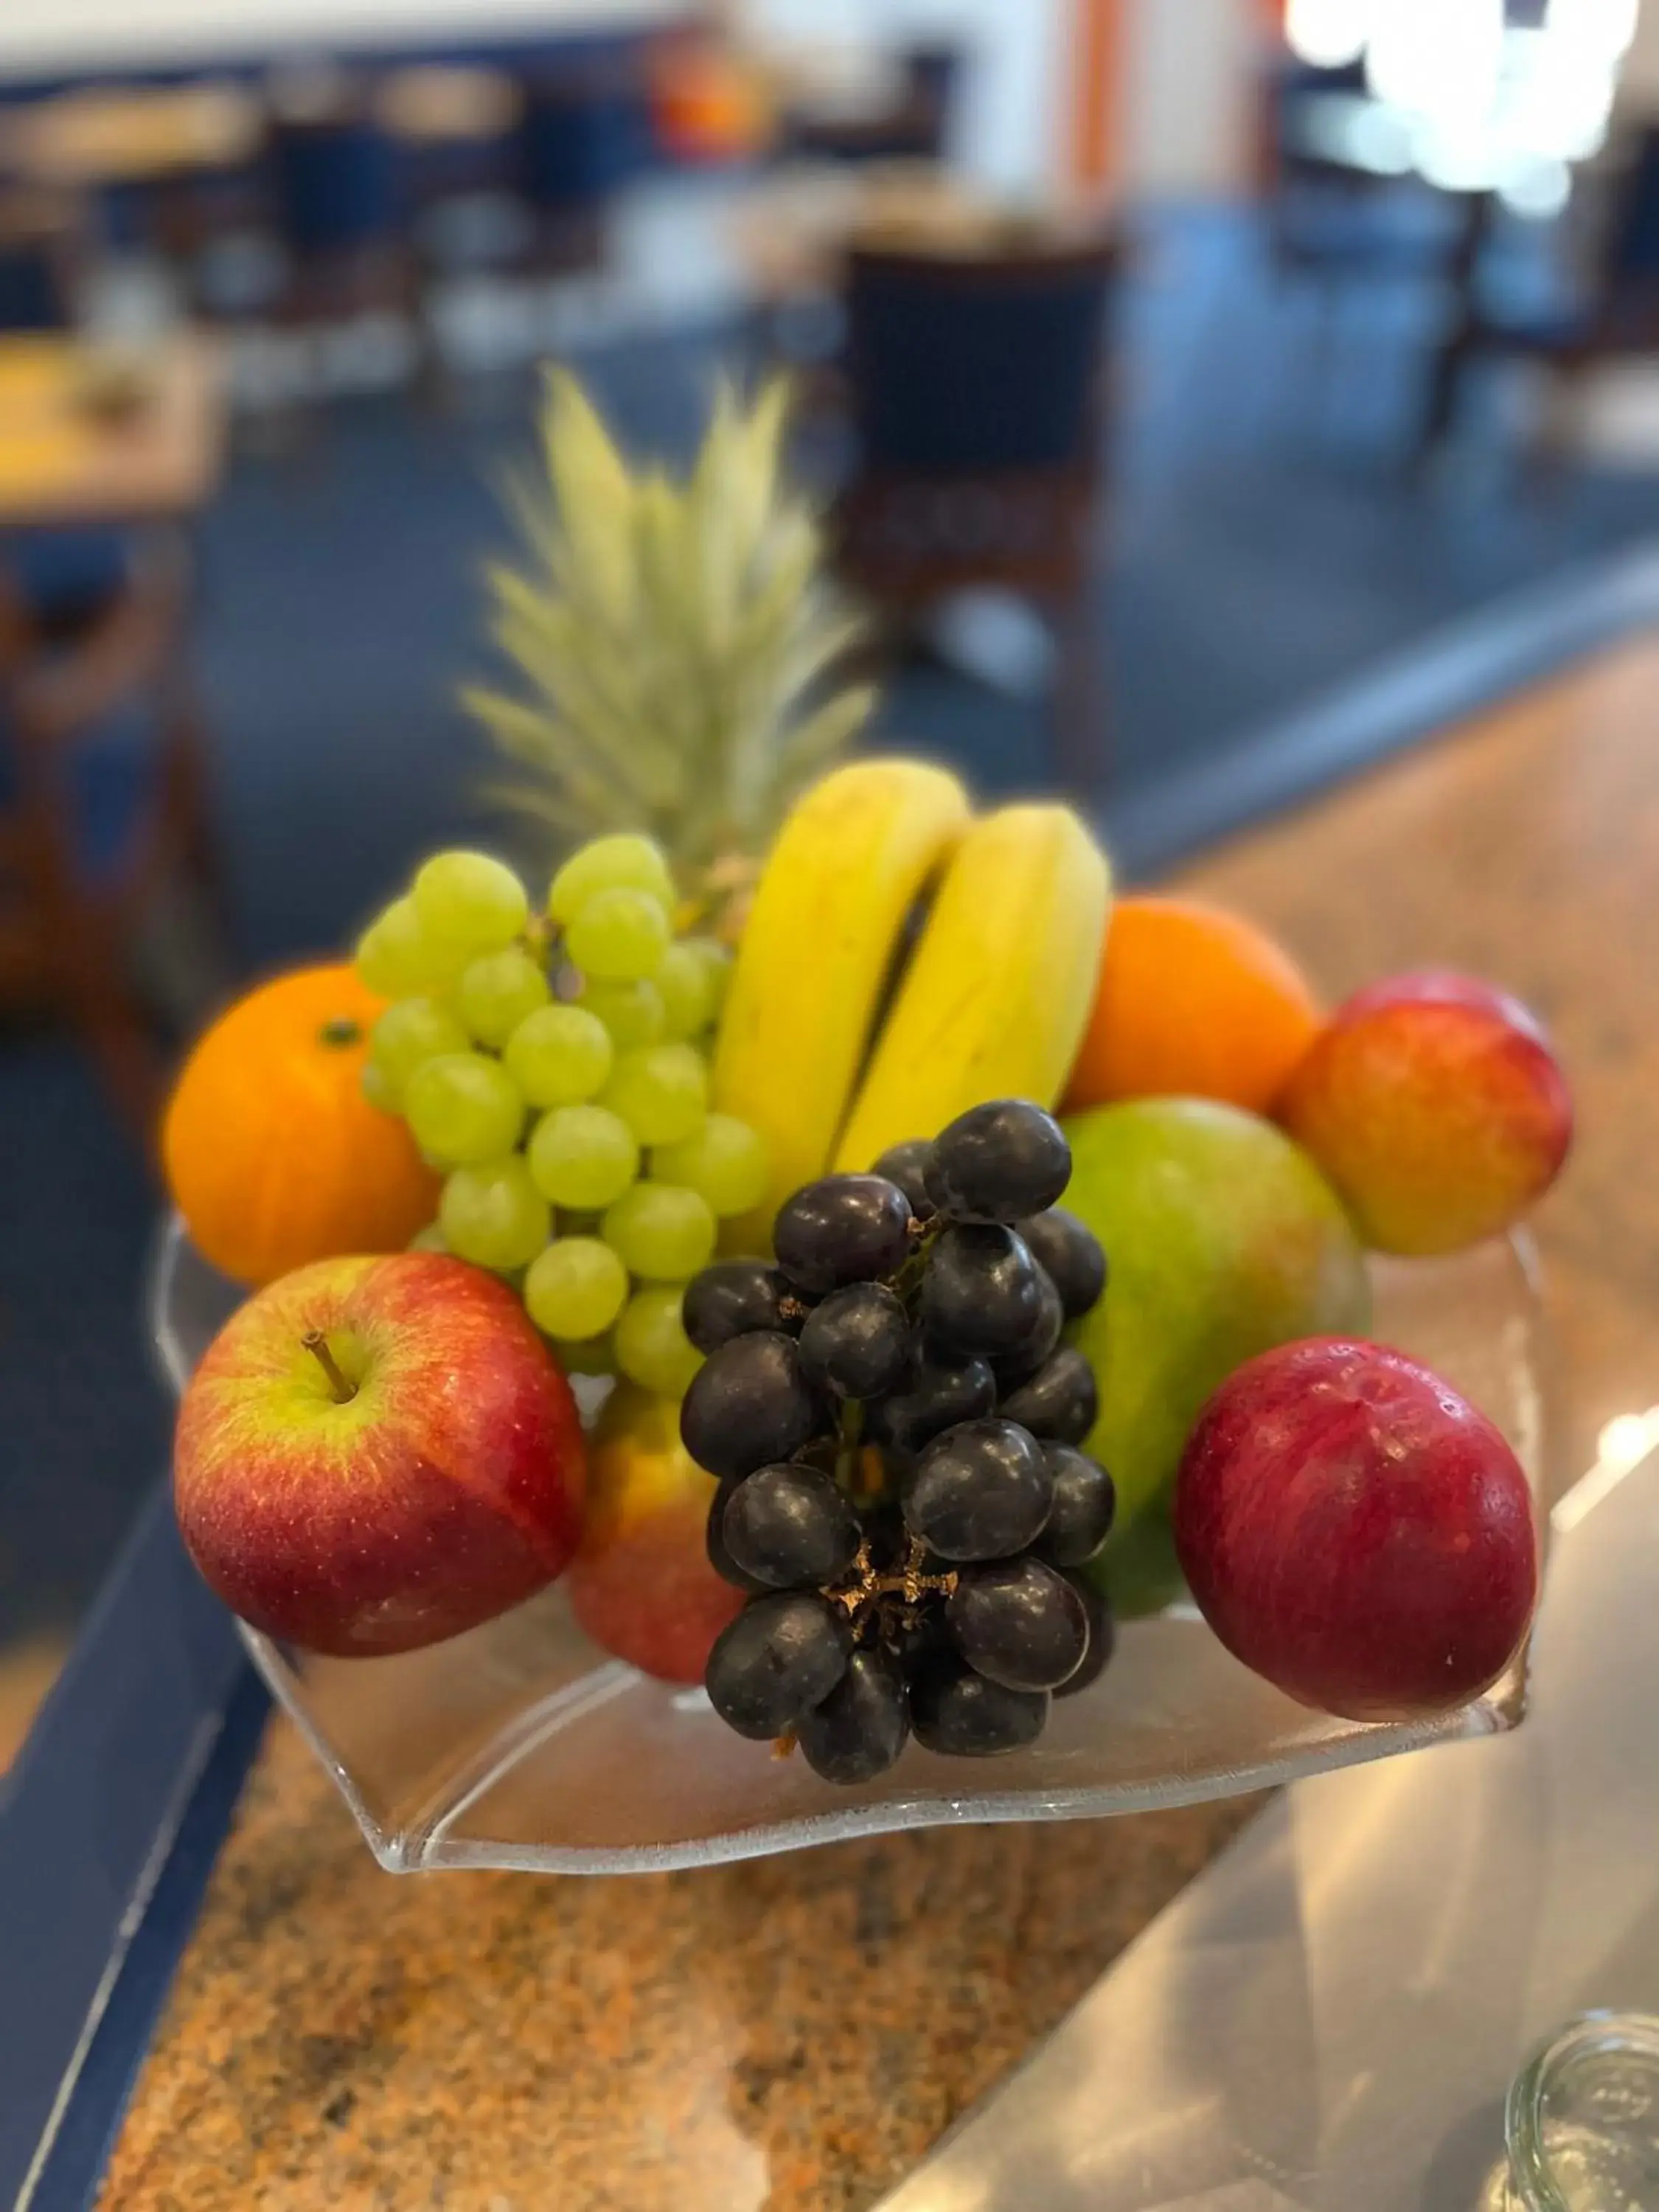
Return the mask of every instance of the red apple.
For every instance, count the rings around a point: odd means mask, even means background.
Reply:
[[[680,1440],[678,1405],[623,1385],[613,1394],[592,1439],[589,1505],[582,1542],[567,1582],[573,1613],[586,1633],[605,1650],[656,1678],[687,1685],[700,1683],[715,1637],[741,1609],[744,1596],[714,1571],[708,1557],[707,1525],[716,1480],[694,1462]]]
[[[1426,1717],[1467,1703],[1502,1674],[1525,1637],[1537,1600],[1539,1566],[1533,1499],[1516,1456],[1492,1424],[1433,1373],[1401,1353],[1364,1341],[1315,1338],[1268,1352],[1241,1366],[1206,1404],[1186,1448],[1174,1496],[1174,1528],[1179,1560],[1203,1616],[1233,1655],[1305,1705],[1369,1723]]]
[[[1430,1255],[1456,1249],[1512,1226],[1553,1182],[1565,1159],[1572,1133],[1572,1108],[1565,1080],[1535,1019],[1517,1000],[1481,982],[1454,974],[1431,970],[1391,979],[1359,992],[1338,1010],[1297,1067],[1279,1102],[1279,1118],[1334,1182],[1366,1240],[1377,1250]]]
[[[240,1308],[209,1348],[184,1395],[175,1437],[174,1500],[184,1541],[204,1578],[240,1617],[273,1636],[321,1653],[364,1656],[413,1650],[468,1630],[529,1598],[562,1572],[579,1540],[585,1477],[583,1441],[571,1389],[513,1291],[496,1278],[446,1255],[415,1253],[323,1260],[279,1279]]]

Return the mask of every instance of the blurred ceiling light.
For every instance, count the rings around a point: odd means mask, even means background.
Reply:
[[[1372,0],[1289,0],[1285,21],[1285,37],[1296,58],[1313,67],[1334,69],[1351,64],[1361,58],[1371,28]]]
[[[1540,154],[1574,163],[1592,158],[1604,145],[1613,106],[1614,82],[1611,74],[1565,70],[1538,87],[1524,104],[1517,102],[1510,128],[1511,139]]]
[[[1471,131],[1436,118],[1420,118],[1412,134],[1413,165],[1424,180],[1441,190],[1454,192],[1486,192],[1495,185],[1495,151],[1488,133]]]
[[[1516,214],[1528,220],[1550,221],[1562,213],[1568,204],[1571,191],[1571,171],[1566,162],[1559,159],[1540,158],[1517,163],[1511,172],[1499,176],[1498,190],[1504,204]]]
[[[1366,54],[1367,79],[1376,97],[1421,115],[1463,119],[1483,116],[1493,103],[1505,48],[1503,0],[1395,0],[1376,17]]]
[[[1333,68],[1363,57],[1369,96],[1352,101],[1325,94],[1320,130],[1337,159],[1382,175],[1413,168],[1441,189],[1462,191],[1498,190],[1517,211],[1541,218],[1559,212],[1571,191],[1565,167],[1595,156],[1607,140],[1620,60],[1634,33],[1640,0],[1538,0],[1514,21],[1505,0],[1289,0],[1286,29],[1293,50],[1306,62]]]
[[[1544,22],[1548,33],[1614,62],[1623,57],[1634,40],[1639,9],[1639,0],[1550,0]]]
[[[1361,102],[1348,127],[1349,156],[1357,167],[1379,175],[1405,175],[1412,167],[1412,136],[1405,118],[1393,110],[1372,100]]]

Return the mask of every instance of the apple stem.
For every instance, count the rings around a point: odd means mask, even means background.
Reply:
[[[336,1402],[342,1405],[350,1401],[356,1395],[358,1386],[346,1376],[332,1352],[322,1330],[314,1328],[307,1332],[302,1340],[303,1346],[314,1356],[328,1380]]]

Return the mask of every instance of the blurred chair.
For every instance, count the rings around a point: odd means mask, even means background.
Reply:
[[[277,222],[289,265],[277,311],[289,322],[316,324],[379,308],[412,311],[419,296],[405,222],[397,151],[390,135],[358,87],[341,87],[325,100],[274,115],[269,144]]]
[[[963,71],[963,57],[955,46],[926,46],[909,50],[903,58],[901,95],[894,104],[872,115],[815,115],[809,108],[787,113],[782,120],[779,150],[788,158],[855,163],[910,160],[939,161],[944,157]]]
[[[15,581],[10,553],[0,550],[0,1006],[57,1011],[79,1029],[116,1103],[136,1129],[148,1138],[161,1096],[161,1058],[131,968],[132,950],[171,888],[189,881],[216,920],[220,912],[219,880],[207,817],[203,738],[185,657],[188,577],[181,550],[158,543],[98,617],[65,637],[42,629]]]
[[[1630,130],[1601,179],[1600,207],[1577,228],[1589,240],[1565,298],[1514,302],[1486,296],[1471,284],[1461,302],[1461,313],[1434,356],[1422,424],[1420,454],[1427,458],[1444,441],[1455,424],[1469,372],[1479,362],[1495,358],[1527,359],[1547,369],[1553,379],[1557,427],[1565,416],[1564,403],[1587,374],[1615,359],[1659,356],[1659,123]]]
[[[550,272],[592,269],[603,260],[605,211],[617,191],[651,167],[653,153],[649,92],[641,64],[620,56],[612,61],[570,63],[532,73],[526,81],[515,166],[520,194],[531,221],[532,234],[524,259],[534,269]]]
[[[1107,428],[1108,306],[1120,254],[1112,241],[1054,242],[1004,235],[976,252],[927,252],[871,243],[855,246],[848,258],[847,376],[857,461],[836,516],[840,562],[852,581],[884,612],[908,621],[966,589],[1001,588],[1036,603],[1054,627],[1060,651],[1058,712],[1062,744],[1077,763],[1098,764],[1093,678],[1101,656],[1087,609]]]
[[[0,332],[63,331],[71,325],[81,258],[81,227],[74,204],[58,195],[21,185],[0,189]]]

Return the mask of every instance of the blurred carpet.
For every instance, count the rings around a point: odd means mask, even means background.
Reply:
[[[1318,367],[1310,361],[1311,301],[1272,289],[1249,230],[1224,221],[1185,224],[1156,239],[1125,309],[1127,389],[1103,537],[1099,641],[1112,708],[1101,772],[1120,794],[1214,756],[1454,617],[1659,528],[1659,490],[1650,480],[1582,473],[1534,496],[1484,466],[1494,444],[1477,434],[1463,473],[1425,492],[1400,471],[1420,372],[1425,307],[1410,295],[1364,293],[1339,303]],[[219,811],[248,964],[256,968],[334,947],[425,848],[480,827],[470,799],[484,761],[454,700],[457,683],[481,666],[479,563],[507,539],[494,483],[504,462],[527,451],[531,381],[508,377],[447,419],[392,399],[343,405],[303,454],[240,462],[203,533],[202,657],[217,742]],[[0,1644],[71,1624],[110,1559],[137,1495],[164,1467],[167,1413],[135,1318],[156,1200],[70,1043],[54,1036],[0,1038]],[[1045,783],[1050,755],[1045,709],[919,661],[897,674],[884,719],[884,734],[957,760],[987,795]],[[617,346],[581,362],[634,444],[673,455],[694,443],[708,386],[733,341],[717,331]]]

